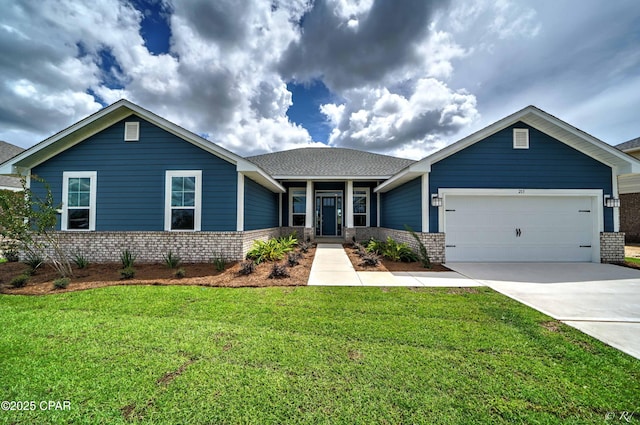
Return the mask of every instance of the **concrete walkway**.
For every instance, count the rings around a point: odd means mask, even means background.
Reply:
[[[364,272],[355,270],[341,244],[331,244],[319,243],[317,247],[308,282],[309,286],[364,286],[387,287],[395,286],[404,287],[459,287],[482,286],[484,285],[455,272],[384,272],[380,271]]]

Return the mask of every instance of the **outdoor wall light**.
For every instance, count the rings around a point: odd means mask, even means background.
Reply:
[[[620,206],[620,199],[618,198],[614,198],[609,195],[605,195],[604,200],[604,206],[606,207],[615,208],[619,208]]]
[[[441,207],[443,204],[443,198],[439,197],[438,194],[432,194],[431,197],[431,205],[435,207]]]

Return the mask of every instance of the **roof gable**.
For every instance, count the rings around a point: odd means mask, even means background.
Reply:
[[[91,136],[130,116],[138,116],[192,144],[235,165],[238,170],[272,191],[284,192],[284,188],[263,170],[254,164],[214,143],[203,138],[145,109],[127,100],[122,99],[85,118],[48,138],[6,162],[0,164],[0,174],[18,174],[36,166],[79,143]]]
[[[376,191],[386,192],[431,170],[431,165],[483,140],[492,135],[517,123],[522,122],[544,133],[582,153],[615,169],[618,175],[640,173],[640,162],[618,150],[612,146],[565,122],[552,115],[545,112],[534,106],[529,106],[500,120],[428,156],[404,169],[376,188]]]

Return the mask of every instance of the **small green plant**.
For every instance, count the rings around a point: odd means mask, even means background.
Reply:
[[[28,275],[23,274],[15,277],[10,281],[10,285],[15,288],[20,288],[25,287],[29,279]]]
[[[61,278],[54,280],[53,285],[55,289],[66,289],[68,286],[70,281],[69,278]]]
[[[19,251],[14,248],[9,248],[4,251],[4,256],[8,262],[18,262],[19,260]]]
[[[77,252],[73,254],[73,261],[79,269],[84,269],[88,267],[89,263],[88,259],[81,253]]]
[[[278,279],[290,277],[290,272],[289,274],[288,267],[284,264],[274,263],[272,267],[272,269],[268,277],[270,279]]]
[[[392,261],[414,262],[418,260],[418,257],[408,245],[404,243],[400,243],[389,237],[387,237],[386,241],[381,241],[372,239],[367,243],[366,251],[378,254]]]
[[[218,255],[217,256],[213,258],[212,262],[217,272],[222,272],[225,270],[226,266],[226,260],[222,257]]]
[[[132,268],[137,257],[137,256],[128,249],[123,250],[120,255],[120,260],[122,264],[124,269],[131,268]]]
[[[44,263],[44,259],[39,255],[35,253],[29,252],[31,253],[28,253],[25,260],[24,259],[24,264],[28,265],[32,271],[31,275],[36,273],[34,272]]]
[[[8,262],[8,260],[4,257],[0,257],[0,264],[2,264]]]
[[[175,269],[176,268],[180,265],[181,261],[181,257],[177,254],[173,254],[171,250],[169,250],[169,252],[165,255],[163,255],[164,262],[167,267],[171,269]]]
[[[417,242],[419,246],[418,257],[423,267],[430,269],[432,266],[431,261],[425,246],[413,229],[408,225],[404,225],[405,228]]]
[[[244,275],[248,275],[252,274],[255,270],[256,266],[255,262],[251,260],[243,261],[240,265],[239,274]]]
[[[374,267],[379,265],[380,263],[380,256],[372,252],[370,252],[361,256],[362,263],[361,261],[360,265],[363,266],[369,266]]]
[[[174,276],[177,278],[182,278],[186,276],[186,272],[183,268],[179,268],[174,272]]]
[[[287,259],[287,263],[289,267],[294,267],[298,265],[299,261],[302,257],[301,253],[297,252],[292,252],[288,254]]]
[[[120,274],[122,279],[131,279],[135,277],[136,270],[135,270],[131,265],[120,270]]]

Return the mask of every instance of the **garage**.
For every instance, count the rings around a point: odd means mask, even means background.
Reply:
[[[444,208],[440,208],[441,221],[444,225],[446,258],[448,262],[582,262],[599,261],[599,217],[603,216],[599,209],[601,196],[597,191],[579,190],[567,191],[545,190],[521,190],[443,189],[441,195],[444,200]]]

